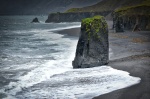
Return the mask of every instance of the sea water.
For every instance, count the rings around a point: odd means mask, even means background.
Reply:
[[[65,23],[45,23],[47,16],[38,16],[40,23],[30,23],[35,16],[0,16],[0,98],[13,99],[46,99],[90,99],[96,96],[101,95],[107,93],[136,84],[140,82],[140,78],[136,77],[129,76],[129,73],[124,71],[114,69],[109,66],[104,66],[92,68],[82,69],[72,69],[72,60],[74,59],[78,37],[70,36],[57,33],[57,30],[60,30],[77,27],[80,27],[81,22]],[[113,53],[110,47],[110,51],[109,53],[112,58]]]

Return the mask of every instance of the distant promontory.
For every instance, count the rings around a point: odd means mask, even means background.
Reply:
[[[115,16],[118,14],[113,12],[115,12],[119,10],[117,9],[124,8],[137,7],[138,5],[141,6],[142,4],[143,8],[144,9],[135,10],[134,11],[134,12],[138,12],[138,11],[142,12],[145,9],[148,9],[144,6],[149,6],[150,1],[148,0],[131,0],[133,1],[129,0],[101,0],[100,2],[94,5],[80,8],[73,8],[69,9],[66,11],[62,13],[63,12],[59,13],[61,12],[54,13],[50,13],[47,20],[45,21],[46,23],[53,22],[82,22],[80,21],[84,18],[92,17],[96,15],[100,15],[105,17],[107,17],[105,18],[110,17],[109,19],[113,19],[115,13]],[[126,11],[129,10],[128,8]],[[145,11],[144,13],[146,13]]]

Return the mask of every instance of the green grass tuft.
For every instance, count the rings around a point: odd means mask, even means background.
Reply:
[[[135,15],[150,15],[150,9],[149,11],[150,7],[150,0],[146,0],[144,1],[140,4],[133,6],[122,7],[116,10],[115,9],[115,13],[119,13],[121,17],[122,16],[124,16],[128,15],[126,16],[132,15],[130,16]]]
[[[99,30],[103,30],[103,32],[108,32],[106,31],[107,29],[106,28],[108,27],[106,22],[103,16],[95,16],[91,18],[86,18],[82,20],[82,26],[85,27],[86,33],[88,33],[88,40],[90,40],[91,35],[93,35],[99,39],[100,39],[100,36],[97,34],[101,31]],[[92,33],[94,34],[91,34]]]
[[[68,10],[64,13],[76,12],[80,12],[80,8],[72,8]]]

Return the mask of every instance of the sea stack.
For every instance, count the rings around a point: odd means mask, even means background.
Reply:
[[[37,17],[33,19],[31,23],[39,23],[39,21]]]
[[[77,46],[75,58],[73,62],[72,61],[73,67],[74,68],[87,68],[99,66],[106,65],[108,62],[109,58],[109,51],[108,34],[108,26],[103,16],[93,16],[95,17],[83,19],[81,25],[81,30],[80,35]]]

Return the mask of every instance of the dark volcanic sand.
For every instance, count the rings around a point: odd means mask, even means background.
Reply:
[[[139,77],[141,78],[141,82],[139,84],[126,88],[114,91],[110,93],[98,96],[93,99],[150,99],[150,32],[148,31],[133,32],[127,31],[123,33],[113,33],[113,30],[109,30],[109,45],[112,51],[113,51],[113,55],[110,57],[110,61],[108,65],[116,69],[125,71],[129,72],[131,76]],[[59,31],[60,34],[66,34],[70,36],[79,36],[80,30],[80,28],[72,28],[74,29],[70,29]]]
[[[114,91],[110,93],[99,96],[94,98],[95,99],[150,99],[150,32],[148,31],[133,32],[127,31],[129,32],[121,33],[110,33],[109,35],[109,39],[110,47],[114,53],[110,59],[110,61],[108,65],[116,69],[125,71],[129,72],[131,76],[139,77],[141,78],[141,82],[139,84],[126,88]]]
[[[129,72],[131,76],[139,77],[141,78],[141,82],[139,84],[126,88],[122,89],[106,94],[100,96],[93,99],[150,99],[150,54],[144,54],[142,55],[137,55],[129,57],[118,59],[110,62],[109,65],[114,68],[120,70],[127,71]]]
[[[69,36],[74,36],[79,37],[80,32],[80,28],[70,28],[72,29],[67,29],[59,31],[56,31],[57,33],[62,34],[67,34]]]

